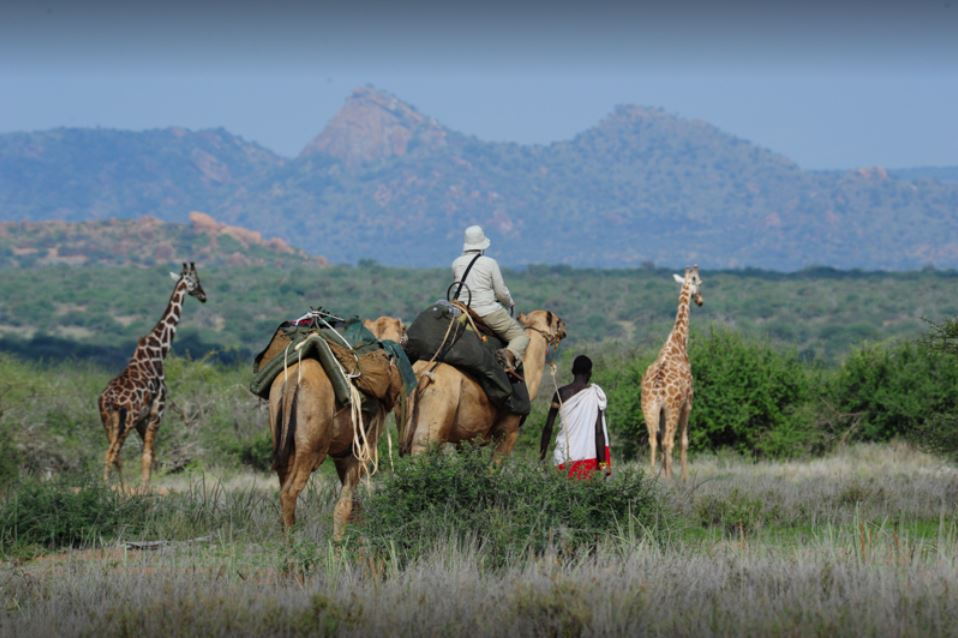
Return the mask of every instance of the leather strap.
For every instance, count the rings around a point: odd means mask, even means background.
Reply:
[[[453,297],[454,300],[458,300],[461,291],[467,277],[478,258],[482,256],[482,252],[480,250],[476,255],[470,262],[467,267],[458,283],[459,284]]]

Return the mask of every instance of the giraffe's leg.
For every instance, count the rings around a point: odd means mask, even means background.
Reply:
[[[115,468],[119,478],[121,490],[125,489],[122,471],[122,463],[120,459],[120,453],[126,438],[134,428],[132,427],[125,427],[121,430],[118,428],[115,432],[115,436],[108,449],[106,455],[106,477],[107,481],[109,477],[109,469],[111,465]]]
[[[149,485],[154,457],[154,446],[157,433],[165,408],[165,391],[162,391],[153,404],[148,418],[145,423],[145,427],[139,427],[138,430],[143,440],[143,449],[141,459],[141,485],[145,490]]]
[[[325,449],[320,452],[314,452],[297,448],[286,472],[285,480],[280,489],[280,501],[284,526],[288,531],[295,522],[295,516],[296,502],[299,495],[305,487],[313,470],[319,466],[325,458],[326,454]]]
[[[361,465],[354,456],[350,455],[339,459],[335,459],[336,468],[342,484],[341,491],[334,510],[334,524],[333,537],[334,541],[341,541],[345,533],[346,527],[352,515],[353,509],[354,488],[359,483]]]
[[[667,407],[665,410],[665,428],[662,440],[662,444],[664,476],[668,478],[672,476],[672,457],[675,434],[679,423],[680,409],[673,407]]]
[[[688,434],[688,423],[690,414],[691,406],[690,402],[687,402],[683,405],[679,421],[680,439],[680,453],[681,477],[683,481],[687,479],[687,453],[689,441]]]
[[[658,445],[658,434],[660,423],[662,417],[661,412],[658,406],[651,403],[643,406],[643,415],[648,434],[650,453],[650,470],[653,474],[656,472],[657,464],[656,454]]]
[[[104,468],[103,477],[104,483],[108,483],[111,466],[113,465],[113,449],[116,438],[119,417],[119,413],[115,411],[110,412],[102,411],[101,416],[108,441],[108,445],[104,457]]]

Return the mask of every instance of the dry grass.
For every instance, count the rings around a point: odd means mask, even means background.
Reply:
[[[228,513],[203,541],[174,543],[148,553],[115,546],[66,552],[24,563],[0,565],[0,635],[360,635],[381,634],[565,636],[590,635],[861,635],[868,636],[953,635],[958,619],[958,539],[954,507],[958,490],[958,468],[904,447],[861,446],[824,459],[803,462],[750,464],[732,458],[708,457],[695,460],[689,485],[663,484],[664,499],[683,522],[664,537],[629,528],[605,540],[594,554],[569,560],[550,554],[525,559],[498,571],[488,568],[480,550],[437,538],[433,551],[409,565],[370,557],[354,546],[334,547],[327,542],[336,483],[326,476],[314,480],[300,508],[304,523],[287,541],[278,527],[274,478],[235,475],[223,481],[171,479],[161,486]],[[718,522],[701,520],[716,507]],[[738,518],[748,519],[748,525],[728,525]]]

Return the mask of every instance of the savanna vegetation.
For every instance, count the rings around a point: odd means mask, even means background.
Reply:
[[[729,328],[745,336],[793,349],[801,359],[835,363],[863,342],[918,337],[928,329],[927,320],[940,322],[958,314],[958,303],[950,292],[958,281],[957,272],[870,273],[813,269],[791,274],[756,271],[703,272],[706,305],[692,313],[694,329]],[[210,303],[187,305],[175,350],[198,358],[212,351],[219,361],[248,361],[283,319],[300,316],[311,305],[320,305],[341,314],[368,317],[387,313],[409,320],[445,292],[451,274],[445,269],[420,270],[389,268],[367,261],[355,267],[339,266],[327,268],[211,267],[197,264]],[[4,270],[0,283],[0,348],[25,358],[57,360],[73,356],[117,367],[125,362],[136,338],[147,332],[160,315],[171,287],[166,268],[58,267]],[[674,317],[677,289],[667,269],[591,270],[554,266],[532,266],[505,274],[522,312],[543,307],[562,315],[569,327],[568,348],[598,342],[613,342],[616,349],[658,348]]]
[[[921,317],[942,318],[950,274],[930,272],[894,275],[823,273],[788,276],[722,273],[706,279],[706,307],[693,309],[690,354],[697,384],[691,426],[693,455],[688,483],[664,481],[646,469],[646,430],[640,413],[638,380],[666,334],[675,299],[675,285],[660,271],[571,274],[560,268],[523,273],[509,277],[517,294],[562,304],[564,287],[595,301],[587,307],[556,309],[581,334],[595,308],[626,314],[637,296],[649,300],[641,332],[572,340],[557,356],[559,385],[568,381],[572,355],[586,351],[595,361],[595,379],[608,393],[615,471],[611,480],[568,481],[536,458],[551,380],[549,376],[510,461],[491,466],[487,450],[442,451],[413,459],[389,458],[387,441],[381,441],[381,468],[361,490],[361,510],[341,545],[330,541],[338,479],[328,463],[316,472],[299,505],[300,520],[288,537],[281,528],[265,406],[246,390],[250,370],[245,353],[261,345],[262,332],[240,349],[239,326],[258,321],[268,330],[323,289],[341,291],[325,306],[368,315],[397,308],[408,319],[419,307],[399,305],[403,285],[439,290],[446,273],[420,271],[416,282],[373,264],[312,271],[330,279],[291,278],[276,285],[201,273],[211,303],[188,305],[176,354],[166,361],[170,400],[158,438],[155,489],[147,494],[122,494],[99,482],[105,440],[94,399],[117,368],[90,357],[31,351],[40,341],[8,341],[26,349],[0,357],[0,634],[291,635],[450,632],[555,636],[604,634],[835,635],[947,635],[958,620],[958,515],[958,405],[953,391],[958,381],[957,326],[948,320],[931,327]],[[162,279],[160,271],[117,271],[103,289],[75,277],[86,270],[33,270],[42,282],[61,272],[63,294],[88,294],[115,309],[107,293],[144,295],[140,331],[162,303],[137,289],[138,276]],[[902,298],[876,299],[883,289],[911,295],[912,313],[886,326],[844,303],[852,295],[870,296],[873,308],[905,307]],[[817,307],[838,326],[842,315],[876,322],[874,340],[823,330],[803,304]],[[768,301],[770,316],[731,320],[722,312],[728,299]],[[808,341],[775,336],[766,326],[790,313],[808,312],[808,319],[791,323]],[[253,320],[240,303],[260,285],[286,314],[259,307]],[[86,348],[117,339],[131,324],[88,335]],[[122,451],[132,480],[140,445],[134,436]],[[83,316],[88,310],[54,311],[47,317]],[[209,347],[218,337],[236,361]],[[385,302],[360,282],[376,282]]]

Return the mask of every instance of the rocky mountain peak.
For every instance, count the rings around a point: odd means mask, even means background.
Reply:
[[[330,156],[350,166],[383,160],[390,157],[406,155],[413,139],[428,146],[439,146],[445,144],[446,130],[433,118],[423,115],[412,106],[390,94],[370,86],[366,86],[354,90],[343,106],[330,121],[322,132],[307,145],[300,154],[300,158],[318,154]]]

